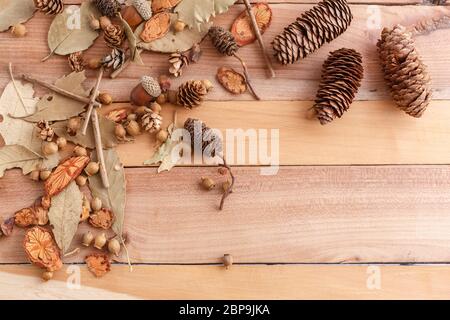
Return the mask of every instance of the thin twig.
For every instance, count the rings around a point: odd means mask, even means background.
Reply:
[[[235,53],[234,56],[236,58],[239,60],[243,68],[244,73],[246,80],[248,86],[250,91],[255,98],[255,99],[260,100],[262,99],[256,94],[256,93],[251,83],[247,67],[245,63],[242,58]]]
[[[98,114],[96,109],[94,109],[91,116],[92,120],[92,124],[93,128],[96,147],[97,157],[100,163],[100,173],[103,185],[106,189],[108,189],[110,185],[109,186],[109,181],[106,169],[105,160],[103,151],[102,140],[100,130]]]
[[[121,241],[124,248],[126,254],[127,260],[129,267],[130,272],[133,272],[133,267],[131,263],[131,260],[130,259],[128,250],[124,240],[122,236],[119,236],[119,238]]]
[[[222,210],[223,210],[225,200],[233,191],[233,187],[235,183],[235,178],[234,174],[233,174],[230,166],[228,166],[224,157],[222,157],[223,163],[224,164],[219,164],[219,166],[227,168],[231,178],[231,183],[229,187],[224,193],[221,200],[219,209]]]
[[[91,93],[90,101],[87,110],[86,114],[81,130],[82,135],[86,135],[87,131],[87,128],[91,117],[92,111],[94,107],[94,102],[95,102],[98,95],[99,88],[103,75],[103,71],[104,71],[103,67],[101,67],[98,73],[97,79],[94,87],[92,92]]]
[[[46,56],[40,61],[43,62],[44,62],[54,55],[57,49],[64,43],[66,39],[70,37],[75,30],[72,30],[71,32],[67,34],[59,44]]]
[[[68,257],[76,254],[80,252],[80,248],[78,247],[73,250],[69,252],[64,254],[64,257]]]
[[[13,84],[13,86],[24,110],[26,116],[31,115],[29,114],[22,96],[18,88],[15,80],[13,75],[12,68],[12,64],[13,63],[9,62],[9,72],[11,80]]]
[[[247,12],[251,20],[252,26],[255,33],[260,46],[262,53],[263,51],[264,60],[272,78],[275,78],[275,72],[272,65],[271,61],[268,55],[263,41],[262,36],[257,23],[256,18],[254,14],[251,6],[249,0],[244,0]]]

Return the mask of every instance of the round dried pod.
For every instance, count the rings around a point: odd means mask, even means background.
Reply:
[[[40,177],[40,171],[38,170],[33,170],[30,174],[30,179],[34,181],[39,181]]]
[[[139,117],[140,117],[146,113],[148,112],[149,108],[145,106],[139,106],[141,107],[137,107],[134,112],[135,112],[135,114]]]
[[[100,103],[104,105],[108,105],[112,104],[113,100],[110,94],[106,93],[100,93],[97,98]]]
[[[244,93],[247,89],[247,85],[245,77],[241,74],[235,71],[234,69],[226,67],[222,67],[218,69],[217,78],[219,82],[225,89],[234,94],[240,94]]]
[[[104,208],[103,208],[97,211],[90,215],[89,222],[93,227],[105,229],[105,230],[110,229],[112,225],[114,220],[114,216],[111,210]]]
[[[87,152],[86,148],[80,146],[76,146],[73,151],[76,156],[87,156]]]
[[[44,281],[48,281],[52,279],[54,275],[55,274],[51,271],[46,271],[42,273],[42,278]]]
[[[89,25],[91,28],[91,29],[95,30],[99,30],[101,28],[99,19],[98,19],[93,15],[91,13],[90,18]]]
[[[144,42],[148,43],[161,38],[165,36],[168,32],[170,28],[170,23],[171,21],[170,14],[166,12],[162,12],[153,16],[146,22],[142,31],[140,37]]]
[[[25,208],[18,211],[14,214],[14,222],[16,226],[24,228],[37,224],[37,221],[33,208]]]
[[[236,19],[233,23],[231,28],[231,32],[235,38],[236,42],[239,46],[244,46],[253,43],[257,38],[252,25],[251,19],[248,14],[247,10],[244,10]],[[261,35],[264,34],[268,27],[269,27],[272,20],[272,11],[267,3],[256,3],[252,5],[252,11],[256,19],[257,24],[260,31]]]
[[[116,124],[115,129],[115,136],[116,136],[118,140],[124,140],[126,136],[126,131],[122,124]]]
[[[67,133],[71,136],[75,136],[80,128],[81,126],[81,118],[79,117],[73,117],[69,119],[67,123]]]
[[[182,22],[184,21],[178,20],[174,23],[173,28],[175,33],[176,33],[180,32],[184,30],[186,26],[186,23]]]
[[[88,60],[86,66],[90,69],[96,69],[100,68],[101,64],[101,59],[96,58],[92,58]]]
[[[53,238],[51,231],[39,226],[31,227],[26,231],[24,239],[24,249],[30,261],[39,267],[48,269],[46,271],[56,271],[62,268],[62,263],[60,251]]]
[[[132,113],[127,116],[127,120],[131,121],[132,120],[137,120],[138,118],[137,114],[136,113]]]
[[[130,120],[125,123],[125,129],[128,134],[129,135],[133,137],[137,136],[141,134],[141,130],[139,125],[137,121],[133,120]]]
[[[167,142],[165,141],[168,139],[169,135],[167,131],[165,130],[160,130],[156,135],[156,139],[161,143]]]
[[[104,247],[107,241],[107,239],[105,233],[103,233],[101,234],[96,236],[94,242],[94,247],[100,250]]]
[[[82,245],[88,247],[91,245],[94,240],[94,236],[91,231],[89,231],[83,234],[82,242]]]
[[[76,184],[81,187],[86,185],[87,181],[87,177],[82,175],[79,175],[75,180]]]
[[[151,2],[150,2],[146,0],[132,0],[132,3],[133,5],[139,13],[141,17],[145,20],[149,20],[152,16]]]
[[[159,105],[164,104],[167,102],[167,98],[165,93],[163,93],[156,99],[156,103],[161,104]]]
[[[207,177],[202,177],[201,180],[201,185],[204,189],[208,191],[214,189],[215,187],[215,183],[211,178]]]
[[[84,170],[85,172],[88,176],[92,176],[98,173],[100,168],[99,163],[97,162],[90,162],[85,168]]]
[[[40,171],[40,176],[39,174],[40,180],[44,181],[48,179],[48,178],[51,174],[51,171],[47,170],[44,170]]]
[[[93,0],[94,3],[102,15],[112,18],[115,17],[120,10],[121,5],[120,4],[117,0]]]
[[[23,37],[25,36],[27,31],[25,25],[19,23],[19,24],[14,25],[11,29],[11,32],[13,36],[18,37]]]
[[[125,6],[121,11],[122,18],[124,19],[133,30],[137,28],[144,20],[134,6]]]
[[[58,147],[56,143],[55,142],[51,142],[45,141],[42,144],[42,151],[45,156],[48,156],[54,154],[58,152]]]
[[[58,137],[56,141],[56,143],[58,147],[60,150],[66,147],[67,145],[67,140],[63,137]]]
[[[121,246],[119,242],[116,238],[114,238],[108,241],[108,251],[113,254],[117,257],[118,257],[121,249]]]
[[[93,199],[92,197],[91,203],[91,207],[93,211],[97,211],[101,210],[102,206],[102,201],[98,197],[94,197]]]
[[[161,105],[156,102],[152,103],[150,108],[153,112],[158,113],[159,113],[163,110],[162,109]]]
[[[233,256],[230,254],[225,254],[223,258],[223,263],[226,269],[228,269],[232,266],[234,261],[233,260]]]

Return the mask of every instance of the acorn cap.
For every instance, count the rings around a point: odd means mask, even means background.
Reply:
[[[145,0],[133,0],[132,3],[133,5],[139,13],[144,20],[149,20],[152,16],[152,12],[151,7],[149,1]]]
[[[156,98],[156,97],[160,96],[162,92],[159,83],[153,78],[149,76],[143,76],[141,80],[141,83],[146,92],[151,96]]]

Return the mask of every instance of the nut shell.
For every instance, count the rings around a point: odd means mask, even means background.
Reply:
[[[247,83],[245,77],[241,74],[235,71],[234,69],[226,67],[222,67],[218,69],[217,78],[220,84],[228,91],[234,94],[241,94],[247,91]]]
[[[30,261],[34,264],[40,267],[45,268],[49,271],[56,271],[62,268],[62,263],[60,251],[55,242],[52,233],[48,230],[42,227],[35,226],[35,227],[28,229],[25,234],[24,243],[24,248],[27,255]]]

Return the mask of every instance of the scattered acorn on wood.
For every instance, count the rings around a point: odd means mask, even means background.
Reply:
[[[162,94],[161,88],[158,82],[153,78],[149,76],[143,76],[140,83],[131,91],[130,98],[131,104],[135,106],[148,106],[158,98]]]
[[[81,187],[85,186],[87,182],[87,177],[83,175],[79,175],[75,180],[76,184]]]
[[[113,103],[113,100],[110,94],[106,93],[100,93],[98,97],[98,101],[102,104],[105,105],[109,105]]]

